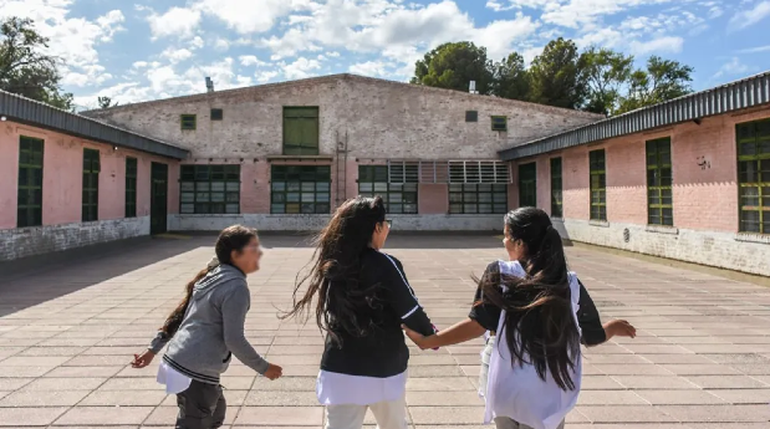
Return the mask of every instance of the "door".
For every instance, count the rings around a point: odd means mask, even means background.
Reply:
[[[166,164],[158,163],[153,162],[151,168],[151,234],[161,234],[167,232],[167,219],[168,167]]]

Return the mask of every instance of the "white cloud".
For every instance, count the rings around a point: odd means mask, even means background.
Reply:
[[[169,47],[160,54],[161,58],[165,58],[172,64],[174,64],[185,61],[193,56],[193,53],[189,50],[184,48],[180,49]]]
[[[201,21],[201,15],[200,11],[187,8],[173,7],[161,15],[152,12],[147,19],[150,25],[153,40],[166,37],[175,36],[182,38],[189,38],[193,36]]]
[[[750,54],[757,53],[766,52],[770,51],[770,45],[766,45],[764,46],[759,46],[751,48],[742,49],[738,51],[737,52],[737,53],[744,54]]]
[[[325,54],[329,57],[335,58],[340,57],[340,53],[335,51],[330,51],[332,52],[328,52]]]
[[[312,75],[314,70],[320,69],[320,63],[314,59],[309,60],[303,57],[301,57],[292,63],[287,65],[282,63],[283,73],[287,79],[299,79],[308,77]]]
[[[251,66],[260,65],[266,65],[266,63],[262,61],[261,61],[254,55],[243,55],[238,57],[239,63],[243,66],[247,66],[245,67]]]
[[[228,50],[230,46],[230,42],[226,39],[220,37],[219,39],[218,37],[214,43],[214,48],[220,51],[226,51]]]
[[[190,42],[190,47],[193,49],[197,49],[202,48],[205,44],[204,40],[199,36],[195,36]]]
[[[678,53],[682,50],[684,42],[683,38],[671,36],[664,36],[644,42],[636,41],[632,41],[630,44],[630,49],[633,54],[641,56],[654,53]]]
[[[137,61],[132,64],[133,69],[134,68],[138,68],[136,69],[148,67],[149,63],[145,61]]]
[[[261,71],[256,74],[257,81],[261,83],[265,83],[278,76],[280,72],[272,71]]]
[[[733,57],[729,62],[722,65],[718,71],[713,77],[716,78],[727,76],[743,75],[749,72],[752,68],[747,65],[742,63],[737,57]]]
[[[732,17],[728,25],[728,29],[731,31],[736,31],[744,29],[754,25],[758,23],[770,15],[770,0],[766,0],[758,3],[752,8],[738,12]]]
[[[386,63],[382,61],[369,61],[361,63],[353,64],[349,67],[349,71],[355,74],[367,76],[378,77],[386,76],[388,74],[386,70]]]
[[[237,32],[243,34],[266,32],[272,28],[278,19],[292,12],[303,10],[309,7],[314,3],[309,0],[260,0],[257,5],[253,0],[201,0],[193,6],[209,15],[215,16]]]

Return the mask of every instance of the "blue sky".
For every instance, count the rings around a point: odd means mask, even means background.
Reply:
[[[550,39],[561,36],[574,39],[581,47],[598,44],[634,55],[640,67],[652,53],[695,66],[693,87],[703,89],[770,69],[770,0],[305,0],[0,0],[0,17],[16,15],[34,18],[40,31],[51,39],[49,50],[65,60],[63,87],[76,95],[76,103],[82,108],[94,107],[96,98],[102,94],[122,103],[201,92],[205,90],[204,77],[211,76],[218,90],[341,72],[348,72],[403,81],[410,79],[414,63],[426,51],[446,41],[471,40],[488,48],[491,58],[500,59],[515,49],[530,61]]]

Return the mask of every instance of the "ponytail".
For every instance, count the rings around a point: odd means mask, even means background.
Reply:
[[[179,328],[189,305],[195,285],[211,271],[219,265],[218,258],[214,257],[207,265],[207,267],[199,272],[185,287],[185,295],[183,299],[167,318],[160,330],[168,338],[172,338]]]
[[[527,274],[525,278],[499,274],[487,275],[478,283],[483,292],[484,300],[506,311],[502,332],[497,332],[499,338],[504,335],[511,353],[512,363],[522,365],[526,363],[534,366],[540,378],[545,380],[548,372],[562,390],[575,390],[575,382],[572,377],[580,351],[580,335],[574,321],[567,266],[561,237],[553,227],[547,214],[539,209],[528,207],[511,212],[506,217],[507,239],[520,240],[526,245],[526,256],[520,261]],[[505,292],[501,291],[500,285],[507,287]]]

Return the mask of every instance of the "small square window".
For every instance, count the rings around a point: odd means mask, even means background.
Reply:
[[[221,109],[213,108],[215,109],[211,109],[210,117],[212,121],[219,121],[223,120],[223,110]]]
[[[196,130],[196,115],[192,114],[183,114],[180,119],[181,125],[181,130]]]
[[[470,110],[465,112],[465,121],[468,122],[478,122],[478,112],[476,111]]]
[[[505,116],[493,116],[491,117],[492,129],[494,131],[499,131],[503,132],[507,131],[507,117]]]

